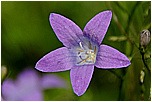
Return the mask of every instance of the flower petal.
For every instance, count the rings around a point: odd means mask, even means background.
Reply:
[[[41,83],[39,82],[41,81],[39,76],[37,72],[35,72],[37,71],[32,68],[28,67],[29,68],[24,69],[18,76],[16,81],[15,82],[17,86],[15,86],[19,89],[17,90],[22,90],[24,95],[25,92],[31,91],[30,87],[31,88],[33,89],[31,90],[35,90],[40,89],[41,86],[37,84]],[[23,90],[24,88],[24,92]]]
[[[94,69],[94,65],[85,65],[81,66],[75,66],[71,68],[70,74],[72,86],[75,93],[79,96],[81,96],[83,93],[84,95],[84,93],[88,87],[89,84],[91,80]]]
[[[18,93],[17,90],[16,86],[13,81],[14,80],[8,79],[4,80],[4,81],[2,85],[2,86],[1,90],[2,88],[2,93],[4,100],[9,101],[13,101],[17,100]]]
[[[105,11],[103,12],[102,12],[98,14],[89,21],[86,25],[83,32],[85,36],[87,36],[94,41],[98,42],[99,45],[102,41],[106,33],[111,20],[112,14],[112,12],[110,11]]]
[[[105,45],[100,45],[99,49],[98,50],[97,57],[96,61],[95,66],[99,68],[117,68],[126,67],[131,64],[128,58],[123,54],[117,50],[109,46]]]
[[[72,61],[69,56],[69,50],[65,47],[61,47],[63,48],[60,48],[49,53],[39,60],[36,65],[35,68],[43,72],[52,72],[63,71],[71,69],[72,63],[73,65]]]
[[[16,81],[15,81],[17,89],[16,91],[19,93],[18,100],[27,101],[41,101],[43,100],[42,87],[40,84],[41,82],[40,77],[36,71],[32,69],[28,68],[27,67],[24,71],[19,74]]]
[[[22,101],[43,101],[44,99],[43,93],[42,90],[34,90],[26,94],[22,94],[20,95],[20,99],[17,100]]]
[[[64,80],[58,76],[54,74],[46,74],[42,76],[41,81],[42,87],[43,89],[56,88],[66,88],[66,84]]]
[[[3,82],[2,87],[2,95],[3,95],[5,100],[10,101],[26,101],[24,100],[29,101],[30,99],[30,101],[34,100],[32,101],[36,101],[40,100],[39,101],[43,100],[42,88],[41,87],[39,77],[36,72],[37,71],[35,71],[31,69],[27,69],[25,70],[19,74],[16,81],[12,81],[11,79],[7,79]]]
[[[4,100],[1,95],[1,101],[5,101]]]
[[[58,14],[52,13],[50,15],[49,21],[50,19],[50,23],[59,40],[67,47],[71,47],[69,46],[74,45],[78,43],[79,43],[80,37],[83,36],[82,30],[73,22],[70,20]]]

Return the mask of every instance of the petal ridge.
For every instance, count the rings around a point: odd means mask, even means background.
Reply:
[[[94,41],[98,42],[99,46],[102,41],[106,33],[112,17],[112,12],[110,11],[104,11],[100,13],[93,17],[86,25],[83,31],[85,37],[86,36],[87,36]]]
[[[71,67],[73,64],[73,58],[69,57],[66,56],[70,56],[69,49],[65,47],[63,47],[58,49],[57,49],[47,54],[37,62],[35,68],[43,72],[52,72],[63,71],[71,69]]]
[[[76,94],[79,96],[82,96],[80,95],[84,94],[88,87],[92,77],[94,69],[94,65],[88,65],[76,66],[76,65],[72,67],[70,73],[71,82],[73,89],[73,90],[75,93]]]
[[[113,68],[120,68],[129,66],[131,64],[129,60],[124,54],[113,48],[109,46],[105,45],[100,45],[97,55],[97,57],[96,61],[95,66],[99,68],[108,68],[106,69]]]
[[[72,45],[78,44],[81,39],[80,39],[83,35],[82,31],[74,22],[67,18],[58,14],[52,13],[50,15],[49,21],[50,19],[50,23],[54,31],[58,38],[66,47],[70,47]]]

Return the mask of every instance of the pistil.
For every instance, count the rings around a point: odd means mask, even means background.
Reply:
[[[94,64],[96,59],[96,46],[95,46],[93,51],[92,47],[93,49],[93,46],[91,46],[91,43],[90,40],[88,46],[84,46],[86,47],[84,48],[81,41],[80,44],[79,42],[80,48],[76,49],[78,50],[78,57],[79,57],[77,61],[78,61],[77,65],[91,64]]]

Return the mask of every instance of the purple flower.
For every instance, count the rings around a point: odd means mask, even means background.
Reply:
[[[16,78],[18,79],[14,81],[11,79],[7,79],[3,82],[2,87],[2,94],[3,98],[0,100],[13,101],[42,101],[44,97],[43,96],[43,90],[45,89],[61,87],[61,88],[65,88],[65,83],[61,78],[57,76],[52,74],[42,75],[42,77],[40,77],[36,71],[30,69],[26,69],[26,70],[19,74],[20,75]]]
[[[50,15],[50,19],[49,17],[50,23],[51,25],[58,38],[66,47],[63,47],[49,53],[39,60],[36,65],[36,69],[37,69],[43,72],[52,72],[63,71],[71,69],[70,74],[71,81],[74,92],[79,96],[83,94],[86,90],[90,82],[94,70],[94,66],[99,67],[97,68],[102,68],[106,69],[115,68],[127,67],[130,63],[129,59],[123,54],[117,50],[113,48],[106,45],[100,45],[106,33],[111,20],[112,15],[112,11],[105,11],[98,14],[87,23],[85,27],[83,33],[81,30],[75,23],[68,19],[58,14],[52,13]]]
[[[1,101],[4,101],[2,97],[1,95]]]

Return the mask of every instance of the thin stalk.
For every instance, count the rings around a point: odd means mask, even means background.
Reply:
[[[145,53],[140,50],[140,52],[142,56],[142,60],[145,66],[150,73],[151,73],[151,70],[146,63],[144,56]]]
[[[122,84],[124,80],[124,77],[123,77],[119,75],[114,71],[112,70],[108,70],[111,72],[119,78],[120,80],[119,93],[118,100],[121,100],[121,94]]]
[[[123,77],[119,75],[114,71],[112,70],[107,70],[113,73],[115,75],[121,80],[123,80]]]

